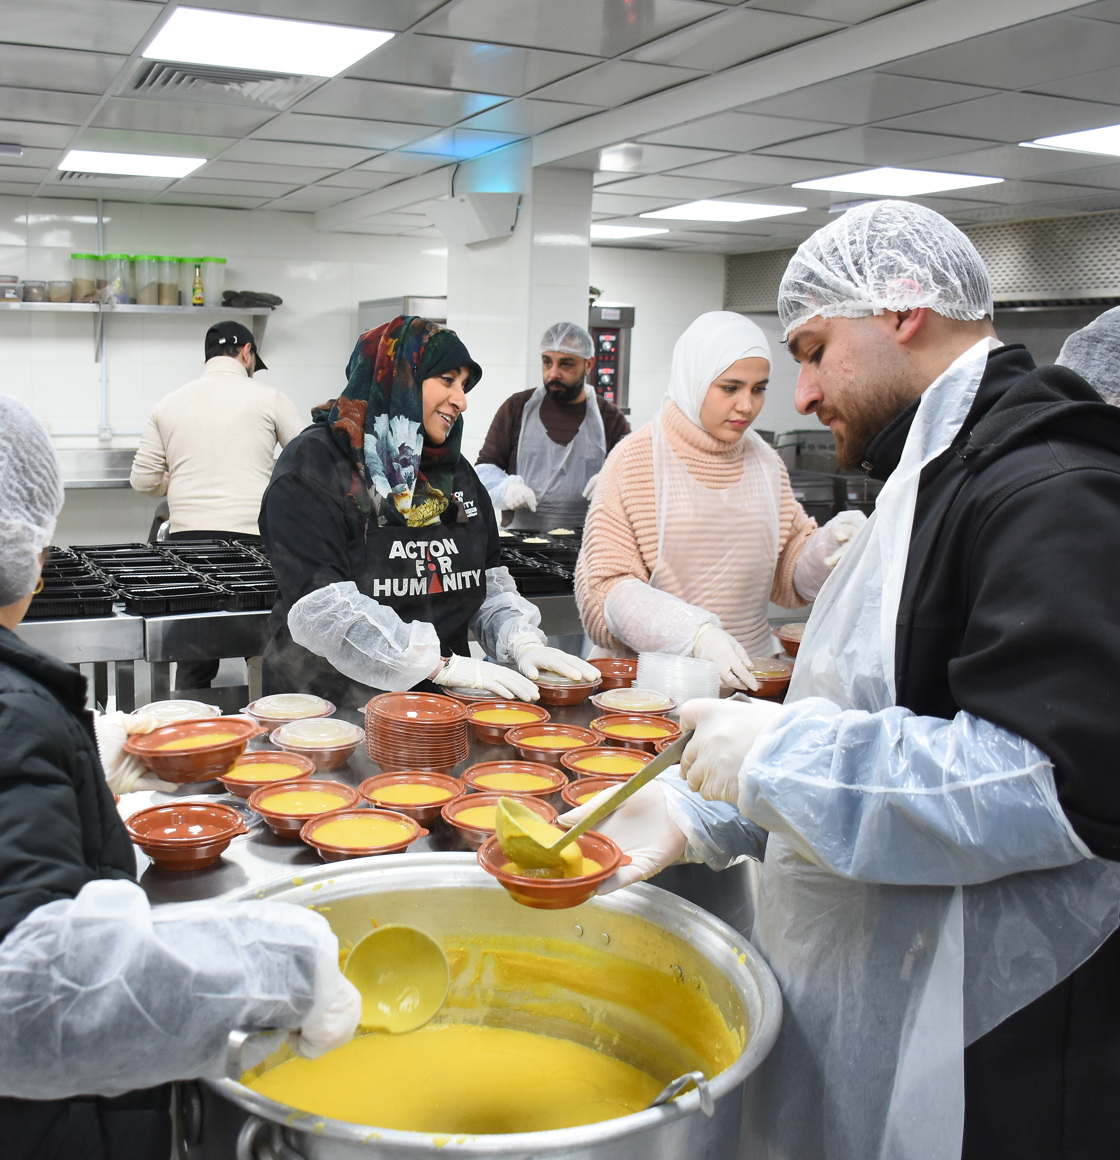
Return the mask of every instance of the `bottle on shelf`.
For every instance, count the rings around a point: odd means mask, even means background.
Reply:
[[[201,263],[195,263],[192,286],[191,306],[203,306],[205,302]]]

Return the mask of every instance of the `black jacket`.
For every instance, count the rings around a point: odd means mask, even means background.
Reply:
[[[468,623],[484,602],[487,569],[499,566],[499,541],[492,503],[469,463],[461,456],[455,468],[452,499],[439,524],[427,527],[378,526],[376,519],[363,517],[350,497],[352,464],[321,421],[298,435],[279,456],[263,500],[259,526],[278,581],[279,595],[269,621],[270,641],[264,653],[263,686],[266,693],[309,691],[344,707],[359,708],[377,691],[341,675],[327,661],[292,641],[286,618],[293,604],[309,593],[333,583],[352,581],[360,592],[393,609],[404,622],[425,621],[435,626],[443,655],[468,653]]]
[[[897,626],[895,665],[897,703],[921,715],[950,718],[962,709],[1029,738],[1051,758],[1061,807],[1084,843],[1100,857],[1120,860],[1120,622],[1114,599],[1120,572],[1120,409],[1106,405],[1078,375],[1059,366],[1037,369],[1022,346],[992,352],[974,405],[954,444],[925,468],[920,481]],[[965,1160],[1112,1160],[1120,1134],[1120,932],[1072,975],[965,1049]],[[872,474],[883,479],[897,464],[916,404],[880,433],[867,452]]]
[[[0,629],[0,940],[40,905],[75,897],[89,881],[135,877],[135,853],[100,768],[90,715],[85,708],[86,680],[74,669],[26,645],[14,633]],[[113,1099],[98,1098],[40,1101],[0,1098],[0,1153],[8,1160],[144,1160],[167,1157],[170,1141],[169,1090],[165,1087]]]

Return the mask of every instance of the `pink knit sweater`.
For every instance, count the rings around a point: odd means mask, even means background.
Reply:
[[[607,595],[620,581],[632,577],[647,583],[657,562],[657,525],[651,425],[647,425],[621,442],[609,455],[599,475],[576,568],[575,593],[586,634],[600,647],[625,653],[628,649],[610,635],[602,612]],[[718,490],[737,482],[741,474],[741,451],[718,440],[688,420],[674,403],[667,402],[661,415],[666,439],[675,454],[684,462],[690,475],[709,489]],[[818,526],[794,498],[785,466],[781,465],[781,494],[778,554],[769,599],[787,608],[806,604],[793,587],[793,572],[805,542]],[[743,552],[751,552],[750,544],[743,544]]]

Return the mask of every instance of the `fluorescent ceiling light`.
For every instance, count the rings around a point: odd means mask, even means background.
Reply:
[[[1120,156],[1120,125],[1111,125],[1082,131],[1041,138],[1029,143],[1020,143],[1026,146],[1061,149],[1071,151]]]
[[[106,152],[83,150],[70,150],[58,164],[58,170],[121,175],[178,178],[186,176],[204,164],[207,159],[188,157]]]
[[[590,238],[595,239],[626,239],[667,233],[669,229],[657,228],[645,228],[617,226],[602,224],[592,224],[590,228]]]
[[[273,72],[325,77],[335,76],[393,37],[393,32],[179,7],[142,54],[145,58]]]
[[[923,170],[882,167],[793,184],[796,188],[903,197],[1001,183],[1002,178]]]
[[[710,200],[700,200],[655,211],[645,212],[638,215],[643,218],[667,218],[671,219],[732,222],[758,219],[807,211],[806,207],[734,202]]]

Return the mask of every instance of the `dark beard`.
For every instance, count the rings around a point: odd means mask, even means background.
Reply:
[[[565,403],[573,401],[583,389],[583,381],[578,381],[571,386],[555,379],[545,381],[544,385],[546,390],[554,400]]]
[[[874,439],[899,415],[913,403],[914,399],[904,388],[879,390],[861,401],[862,405],[856,413],[845,415],[846,436],[842,439],[834,434],[837,450],[837,463],[842,470],[852,471],[861,469],[867,457],[868,448]]]

